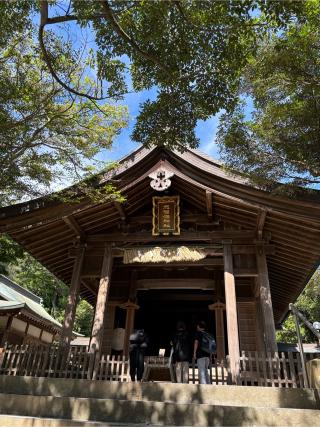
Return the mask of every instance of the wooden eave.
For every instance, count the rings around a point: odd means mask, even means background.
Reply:
[[[54,335],[58,334],[61,330],[61,327],[59,327],[40,317],[35,315],[28,310],[23,309],[20,314],[16,317],[18,318],[37,327],[53,334]]]
[[[255,239],[265,238],[276,247],[276,253],[268,255],[270,281],[276,322],[280,322],[287,311],[289,303],[296,299],[319,264],[320,242],[320,203],[303,200],[294,200],[273,196],[252,186],[242,178],[227,174],[218,163],[194,150],[188,150],[183,153],[169,151],[158,148],[150,149],[140,148],[122,160],[116,170],[100,175],[97,180],[101,185],[111,180],[127,199],[120,208],[113,200],[96,205],[88,200],[75,204],[44,198],[0,209],[0,231],[6,232],[59,278],[68,283],[72,274],[73,259],[68,257],[69,249],[78,241],[91,240],[97,235],[116,230],[121,235],[121,225],[131,220],[144,207],[150,206],[151,198],[154,193],[150,186],[149,174],[161,165],[174,171],[171,189],[188,203],[195,206],[201,211],[232,225],[237,229],[252,233]],[[94,302],[93,285],[83,283],[81,295]],[[212,212],[207,207],[212,200]],[[125,232],[122,240],[125,243]]]

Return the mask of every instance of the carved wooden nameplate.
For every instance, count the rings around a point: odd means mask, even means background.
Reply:
[[[169,196],[167,197],[153,197],[153,226],[152,235],[156,236],[161,235],[180,235],[180,215],[179,196]]]

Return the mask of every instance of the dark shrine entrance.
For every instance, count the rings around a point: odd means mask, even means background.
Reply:
[[[159,289],[155,290],[143,290],[138,292],[137,297],[137,301],[140,309],[136,311],[135,322],[135,328],[144,328],[150,340],[147,355],[159,355],[159,349],[166,349],[165,355],[169,357],[170,349],[170,341],[175,331],[177,322],[180,320],[185,322],[192,337],[196,330],[196,325],[199,320],[204,320],[207,325],[207,330],[215,335],[215,317],[213,312],[209,310],[208,305],[212,304],[212,295],[207,291],[191,289],[184,290],[178,289]]]

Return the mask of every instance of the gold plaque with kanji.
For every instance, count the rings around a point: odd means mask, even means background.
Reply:
[[[153,226],[152,235],[156,236],[161,235],[180,235],[180,217],[179,196],[169,196],[167,197],[153,197]]]

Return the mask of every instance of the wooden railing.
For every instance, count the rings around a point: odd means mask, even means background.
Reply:
[[[110,381],[115,381],[126,382],[130,381],[129,370],[129,360],[125,356],[103,355],[97,363],[96,368],[93,374],[93,379],[99,380]]]
[[[230,368],[229,364],[228,355],[226,359],[218,360],[215,358],[212,360],[209,367],[211,383],[217,385],[227,385],[229,381],[230,375]]]
[[[0,375],[25,376],[60,378],[89,379],[126,382],[130,381],[129,368],[129,360],[124,356],[103,356],[99,358],[96,352],[90,352],[86,346],[71,346],[67,350],[57,346],[9,345],[0,350]],[[238,384],[243,385],[290,388],[306,388],[302,368],[300,353],[284,353],[266,354],[255,352],[242,352],[239,363],[240,374]],[[228,356],[225,360],[219,361],[213,359],[210,369],[210,376],[212,384],[221,385],[228,385],[230,376],[228,360]],[[154,365],[170,369],[166,359],[160,360],[154,358],[146,358],[146,368],[148,369]],[[190,365],[189,376],[189,382],[195,384],[199,382],[197,367]],[[305,354],[308,360],[318,356]]]
[[[147,356],[145,359],[145,368],[143,376],[143,380],[148,381],[149,379],[154,380],[170,381],[174,382],[176,380],[173,366],[169,364],[169,357],[153,356]],[[209,374],[212,384],[221,385],[228,385],[229,369],[227,360],[225,359],[221,361],[216,360],[216,358],[213,358],[209,366]],[[189,383],[195,384],[199,384],[199,374],[197,364],[189,364]]]
[[[242,352],[240,359],[240,379],[239,383],[242,385],[251,385],[290,388],[308,388],[303,372],[300,353],[286,352],[272,354],[267,352],[267,354],[255,352]],[[307,361],[320,356],[315,354],[304,354]]]
[[[98,360],[96,352],[88,351],[87,346],[72,346],[67,349],[63,349],[57,346],[49,346],[13,345],[3,348],[0,357],[0,375],[32,376],[37,377],[71,378],[80,379],[91,379],[113,381],[129,381],[129,360],[122,356],[103,356]]]

